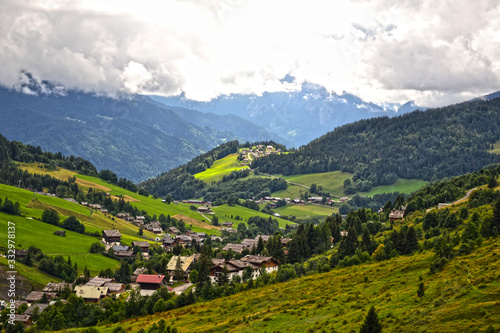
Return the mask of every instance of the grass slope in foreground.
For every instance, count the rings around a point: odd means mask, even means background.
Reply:
[[[472,332],[483,331],[491,325],[496,329],[500,329],[500,281],[497,276],[500,269],[500,255],[499,238],[485,242],[481,248],[469,255],[454,259],[440,273],[429,275],[429,267],[433,259],[432,252],[394,258],[388,261],[332,270],[328,273],[316,274],[287,282],[250,290],[231,296],[149,316],[132,319],[116,324],[97,327],[100,332],[111,332],[119,325],[127,331],[137,331],[162,319],[184,332],[342,332],[357,332],[370,307],[375,305],[384,332]],[[421,299],[416,295],[419,282],[425,282],[425,295]],[[468,283],[468,269],[470,274]]]

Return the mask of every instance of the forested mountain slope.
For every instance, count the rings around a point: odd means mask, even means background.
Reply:
[[[500,98],[485,101],[473,101],[425,111],[417,111],[393,118],[384,117],[359,121],[340,127],[302,147],[293,153],[267,156],[253,161],[252,168],[257,168],[262,172],[287,175],[312,173],[339,170],[354,173],[352,187],[356,189],[365,181],[364,187],[394,183],[398,177],[431,180],[435,180],[474,171],[492,163],[500,162],[500,156],[488,152],[500,138]]]

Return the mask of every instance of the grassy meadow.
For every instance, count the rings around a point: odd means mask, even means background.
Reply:
[[[0,213],[0,230],[7,230],[8,222],[15,223],[15,234],[16,248],[22,248],[26,249],[30,246],[33,245],[41,249],[44,254],[52,256],[57,255],[62,255],[67,259],[69,255],[73,263],[77,263],[80,271],[82,271],[86,264],[92,274],[97,274],[101,269],[110,268],[114,269],[120,266],[118,261],[98,254],[89,254],[88,252],[92,243],[100,241],[98,238],[93,237],[66,230],[66,237],[61,237],[52,234],[56,230],[61,230],[61,228],[32,219]],[[0,247],[7,248],[7,237],[0,241]]]
[[[212,209],[218,217],[220,225],[223,222],[229,221],[233,222],[233,228],[237,228],[240,223],[245,223],[251,217],[256,216],[260,216],[267,219],[271,216],[251,209],[236,205],[232,206],[225,204],[220,206],[214,207]],[[271,217],[277,220],[280,228],[284,228],[288,224],[293,224],[295,223],[276,217]],[[235,219],[236,216],[240,216],[240,220]]]
[[[310,204],[304,205],[289,205],[282,207],[272,209],[276,213],[278,213],[283,216],[287,216],[291,215],[295,216],[298,220],[305,219],[309,219],[315,217],[321,218],[323,219],[332,214],[338,213],[338,208],[329,206],[318,205]]]
[[[212,166],[204,171],[196,174],[195,173],[194,177],[203,181],[207,183],[217,182],[222,179],[224,175],[229,175],[233,171],[244,169],[248,169],[248,166],[241,166],[241,161],[238,161],[237,158],[239,154],[235,153],[227,156],[214,162]]]
[[[361,192],[358,194],[365,196],[371,197],[377,194],[386,193],[398,192],[407,194],[411,194],[424,186],[429,182],[415,179],[405,179],[399,178],[394,185],[390,185],[378,186],[373,188],[368,192]]]

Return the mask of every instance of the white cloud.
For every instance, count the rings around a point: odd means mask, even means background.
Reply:
[[[184,91],[189,98],[208,100],[220,94],[245,93],[297,89],[304,80],[337,92],[348,91],[375,102],[416,100],[417,104],[432,106],[455,102],[500,89],[500,20],[498,1],[441,2],[433,0],[409,1],[316,0],[312,1],[275,0],[163,1],[119,1],[86,0],[75,2],[64,0],[34,0],[24,3],[13,0],[5,0],[0,3],[0,58],[3,68],[0,72],[0,84],[11,86],[17,83],[21,69],[33,73],[36,77],[61,83],[66,87],[111,94],[121,91],[136,93],[177,94]],[[293,83],[279,81],[288,73],[297,78]]]

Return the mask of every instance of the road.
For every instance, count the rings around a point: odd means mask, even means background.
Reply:
[[[449,206],[456,204],[458,204],[460,202],[469,198],[473,191],[474,191],[478,188],[473,188],[468,191],[464,197],[453,202],[448,205]],[[427,213],[428,212],[432,210],[436,208],[434,207],[435,208],[431,208],[427,209]]]
[[[177,287],[173,288],[173,292],[174,291],[176,295],[179,295],[193,285],[193,284],[189,282],[187,283],[186,283]]]

